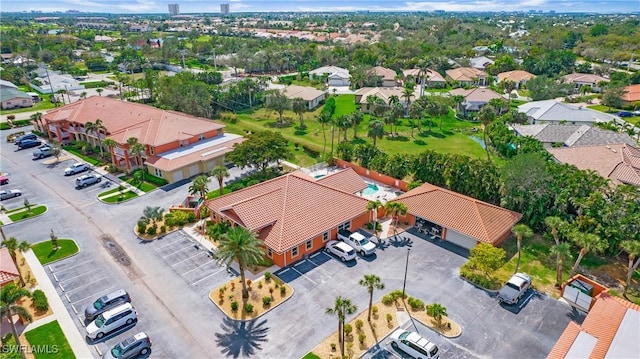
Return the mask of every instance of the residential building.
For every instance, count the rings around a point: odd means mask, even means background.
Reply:
[[[596,297],[596,301],[581,324],[571,321],[552,349],[547,358],[552,359],[587,358],[593,359],[616,358],[637,358],[640,351],[640,342],[638,338],[638,328],[640,328],[640,306],[619,297],[612,296],[607,292],[602,292]]]
[[[217,198],[205,201],[204,204],[210,211],[211,220],[215,222],[228,222],[234,225],[238,225],[256,233],[259,239],[263,242],[265,254],[276,265],[283,267],[302,259],[307,255],[323,248],[328,241],[336,238],[338,230],[345,229],[355,230],[363,226],[369,221],[370,213],[366,208],[368,200],[355,194],[368,186],[353,170],[349,168],[317,179],[299,171],[286,174],[277,178],[248,187]]]
[[[26,93],[13,88],[0,88],[0,100],[2,109],[10,109],[19,108],[32,107],[34,102],[32,96]]]
[[[72,91],[83,90],[86,88],[82,85],[70,75],[66,74],[60,74],[60,71],[48,70],[43,68],[39,68],[34,71],[37,74],[36,81],[30,83],[31,87],[41,93],[48,94],[54,94],[63,91]]]
[[[486,71],[487,67],[492,64],[494,63],[494,61],[484,56],[479,56],[477,57],[471,58],[470,61],[471,67],[479,70]]]
[[[503,98],[502,96],[496,92],[488,88],[474,88],[466,90],[462,88],[457,88],[449,92],[452,97],[458,95],[464,96],[464,101],[460,104],[458,109],[463,117],[467,116],[471,113],[480,111],[481,108],[488,104],[490,100]]]
[[[516,89],[518,89],[527,83],[531,79],[536,76],[524,70],[515,70],[513,71],[503,72],[498,74],[496,78],[496,83],[500,83],[506,81],[513,81],[516,85]]]
[[[223,4],[220,4],[221,14],[225,15],[230,13],[230,5],[227,3]]]
[[[527,114],[530,123],[535,124],[547,123],[558,124],[562,123],[592,125],[598,122],[607,122],[615,120],[615,116],[610,115],[602,112],[583,107],[575,106],[552,99],[550,100],[534,101],[523,104],[518,107],[519,112]]]
[[[404,88],[399,87],[387,88],[381,87],[377,87],[373,88],[369,87],[359,88],[355,93],[355,101],[356,105],[360,104],[360,110],[364,113],[370,113],[369,104],[367,100],[370,96],[377,97],[383,100],[383,101],[388,108],[391,103],[391,99],[395,96],[401,104],[406,105],[406,99],[403,95]],[[414,100],[416,96],[412,96],[410,100]]]
[[[425,75],[424,83],[425,87],[434,88],[441,88],[446,87],[446,80],[437,72],[431,69],[427,69]],[[422,77],[421,70],[416,68],[412,69],[408,69],[403,71],[405,82],[409,76],[413,77],[415,81],[418,85],[422,85]]]
[[[586,125],[558,124],[544,123],[546,124],[528,125],[513,124],[512,127],[516,135],[521,136],[530,136],[542,142],[543,146],[547,148],[558,147],[569,147],[592,146],[618,144],[622,143],[633,146],[637,145],[636,141],[626,133],[612,131]]]
[[[615,184],[626,184],[640,187],[640,149],[625,143],[618,143],[618,144],[586,146],[565,148],[548,148],[547,151],[551,153],[558,162],[571,164],[582,170],[591,170],[595,171],[605,178],[609,178]]]
[[[592,92],[601,92],[600,84],[603,82],[610,82],[607,78],[593,74],[572,73],[574,74],[569,74],[562,77],[563,81],[574,85],[574,90],[578,91],[584,86],[589,86]]]
[[[330,86],[350,86],[350,80],[351,76],[348,70],[340,67],[334,66],[324,66],[309,72],[309,76],[310,80],[311,80],[317,77],[323,78],[322,77],[326,76],[327,84]]]
[[[158,109],[151,106],[123,101],[105,97],[93,96],[50,111],[42,116],[42,122],[51,139],[66,143],[72,140],[81,140],[98,147],[107,137],[116,142],[116,147],[104,149],[111,154],[112,163],[126,171],[143,167],[150,173],[163,178],[171,183],[203,173],[208,172],[216,166],[224,164],[224,155],[233,149],[234,144],[242,142],[243,138],[238,135],[224,133],[224,126],[214,121],[177,112]],[[136,138],[144,147],[144,152],[140,155],[142,163],[130,152],[129,138]],[[90,132],[85,128],[88,122],[96,123],[99,118],[105,128],[98,132]],[[39,129],[43,124],[34,124]]]
[[[168,9],[170,16],[175,16],[180,14],[179,5],[178,3],[170,4],[172,3],[168,4]]]
[[[625,89],[626,93],[622,96],[623,106],[627,107],[631,107],[637,110],[640,110],[640,108],[636,108],[637,104],[640,103],[640,84],[636,84],[634,85],[626,86]]]
[[[466,249],[470,249],[479,243],[487,243],[497,246],[510,236],[512,227],[522,218],[521,214],[439,187],[426,183],[401,195],[393,200],[405,204],[408,209],[407,215],[402,219],[422,231]]]
[[[6,88],[18,90],[18,86],[17,86],[11,82],[6,80],[0,80],[0,89],[4,89]]]
[[[289,85],[282,90],[283,94],[288,98],[292,100],[296,98],[301,98],[307,102],[307,109],[312,110],[325,100],[326,92],[316,89],[312,87],[293,85]]]
[[[3,287],[8,284],[13,283],[19,278],[19,272],[12,258],[8,248],[2,247],[0,250],[0,287]]]
[[[374,74],[378,79],[378,86],[385,87],[394,87],[398,85],[396,78],[397,74],[394,70],[380,66],[375,66],[372,70]]]
[[[456,85],[461,87],[466,86],[487,86],[489,76],[485,71],[481,70],[471,67],[460,67],[454,69],[446,70],[446,79]]]

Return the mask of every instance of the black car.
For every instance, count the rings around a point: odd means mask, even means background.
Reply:
[[[27,139],[18,143],[18,147],[19,149],[23,149],[35,147],[39,146],[43,143],[39,140],[33,140]]]
[[[37,140],[37,136],[35,134],[31,133],[20,136],[21,137],[16,138],[15,145],[20,145],[22,141],[29,140]]]

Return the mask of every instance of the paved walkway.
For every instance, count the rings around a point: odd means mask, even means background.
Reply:
[[[74,353],[77,358],[94,358],[86,343],[85,337],[79,331],[75,325],[72,318],[67,311],[61,299],[52,283],[48,277],[44,268],[36,257],[32,250],[23,253],[25,258],[29,265],[33,274],[38,282],[40,289],[44,291],[48,299],[51,308],[53,312],[50,321],[57,320],[69,343]],[[47,323],[38,321],[30,325],[42,325]]]

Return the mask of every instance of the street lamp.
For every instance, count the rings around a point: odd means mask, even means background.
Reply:
[[[411,248],[407,248],[407,253],[405,269],[403,285],[402,294],[403,303],[405,304],[405,311],[406,309],[405,295],[406,281],[408,268],[408,264],[410,251]]]

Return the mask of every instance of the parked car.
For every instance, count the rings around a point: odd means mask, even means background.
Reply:
[[[0,191],[0,200],[3,200],[21,196],[22,194],[20,190],[15,189],[13,190],[4,190]]]
[[[635,110],[637,111],[633,111],[632,114],[635,116],[640,116],[640,110]]]
[[[127,302],[105,312],[97,316],[95,320],[88,324],[86,328],[88,337],[92,339],[101,339],[107,334],[116,330],[126,325],[130,325],[137,321],[137,312],[131,304]]]
[[[356,258],[356,254],[355,250],[348,245],[346,243],[334,240],[327,243],[325,247],[326,251],[333,254],[337,256],[344,262],[355,259]]]
[[[531,285],[531,280],[530,276],[525,273],[516,273],[510,278],[506,284],[502,287],[498,293],[497,297],[499,301],[508,304],[516,304]]]
[[[152,343],[150,339],[146,333],[142,332],[139,333],[127,338],[114,346],[114,347],[103,355],[103,359],[126,359],[148,354],[150,352]]]
[[[18,143],[18,147],[19,149],[23,149],[35,147],[39,146],[43,143],[39,140],[34,140],[26,139],[28,140],[24,140]]]
[[[101,176],[94,174],[86,174],[88,175],[83,175],[77,178],[75,182],[77,188],[78,187],[86,187],[93,184],[101,182]]]
[[[4,185],[9,183],[9,179],[8,176],[3,175],[1,176],[0,177],[0,185]]]
[[[635,115],[631,112],[627,111],[620,111],[616,114],[620,117],[632,117]]]
[[[64,172],[65,176],[73,175],[79,173],[83,172],[89,169],[89,166],[85,163],[80,162],[76,162],[70,166],[65,169]]]
[[[35,134],[31,133],[27,134],[25,134],[21,136],[16,139],[14,144],[17,145],[19,145],[22,141],[27,140],[37,140],[37,136]]]
[[[362,256],[374,254],[375,253],[376,245],[359,232],[352,232],[343,229],[339,231],[337,236],[339,240],[341,240],[350,246],[358,253]]]
[[[41,146],[41,147],[33,151],[33,157],[39,159],[40,159],[51,156],[53,154],[52,149],[51,147],[47,146]]]
[[[122,289],[118,289],[99,297],[92,303],[85,308],[85,318],[90,321],[93,321],[96,317],[104,312],[117,306],[124,303],[131,302],[131,299],[129,295],[126,291]]]
[[[393,348],[397,350],[400,350],[408,354],[417,359],[439,359],[439,348],[432,342],[415,332],[408,331],[403,329],[397,329],[390,335],[390,343]]]

